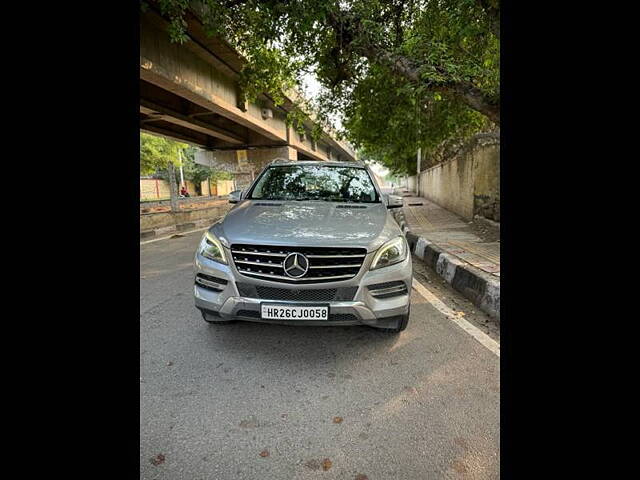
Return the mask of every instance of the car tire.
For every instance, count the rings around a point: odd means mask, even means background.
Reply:
[[[202,317],[206,323],[211,324],[227,324],[235,322],[232,320],[213,320],[220,317],[215,317],[207,314],[205,311],[201,311]]]
[[[404,331],[407,327],[410,315],[410,305],[406,315],[403,315],[399,321],[396,327],[392,328],[384,328],[378,329],[383,332],[388,333],[396,334]]]

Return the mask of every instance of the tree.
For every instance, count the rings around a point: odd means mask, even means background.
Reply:
[[[375,161],[385,166],[397,175],[414,174],[416,170],[416,153],[419,147],[425,158],[430,158],[443,143],[467,138],[479,131],[487,128],[491,122],[477,112],[467,108],[462,104],[440,96],[416,97],[406,90],[411,88],[395,77],[386,75],[384,69],[372,68],[366,78],[362,80],[354,90],[346,109],[345,126],[349,132],[348,136],[359,150],[363,158]],[[428,167],[428,161],[421,166]]]
[[[183,172],[185,179],[194,183],[196,191],[196,195],[202,195],[201,183],[211,178],[213,171],[211,168],[197,164],[194,159],[195,153],[195,149],[192,146],[185,151],[183,158]]]
[[[172,140],[162,137],[148,134],[144,132],[140,132],[140,171],[141,175],[148,175],[158,171],[166,169],[169,162],[175,165],[179,165],[179,152],[187,149],[188,145],[183,143]]]
[[[242,73],[242,82],[249,100],[263,92],[269,93],[277,102],[282,100],[282,92],[299,83],[303,73],[314,72],[324,90],[312,105],[321,124],[327,125],[332,115],[339,113],[343,116],[345,129],[341,133],[359,147],[397,169],[405,169],[418,147],[428,150],[437,144],[500,122],[499,69],[499,0],[302,0],[294,2],[283,0],[203,0],[198,11],[208,31],[229,41],[247,60]],[[191,3],[187,0],[158,0],[161,12],[170,18],[170,35],[174,41],[185,41],[185,15]],[[295,109],[291,116],[301,116]]]
[[[227,172],[195,163],[195,154],[196,150],[194,147],[181,144],[185,147],[181,154],[182,161],[181,165],[178,161],[170,162],[178,167],[182,166],[185,181],[191,181],[194,185],[196,190],[195,195],[202,195],[201,182],[209,180],[215,183],[220,180],[230,180],[234,177]],[[165,163],[159,162],[157,167],[153,172],[153,177],[165,180],[171,183],[171,175],[168,166],[169,161]],[[179,169],[173,169],[173,181],[176,185],[180,183],[180,173]]]
[[[165,138],[140,132],[140,174],[147,174],[160,171],[166,171],[170,185],[171,205],[171,210],[174,212],[178,211],[177,196],[177,185],[174,166],[179,163],[179,153],[189,146],[186,144]]]

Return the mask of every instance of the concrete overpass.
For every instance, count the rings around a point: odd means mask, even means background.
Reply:
[[[171,43],[167,31],[167,21],[158,13],[152,1],[148,10],[141,13],[140,44],[140,129],[190,143],[212,152],[210,156],[217,162],[225,164],[230,171],[258,171],[263,165],[276,158],[350,161],[355,159],[355,152],[348,144],[336,140],[329,131],[324,133],[318,142],[313,142],[310,133],[314,123],[311,117],[305,124],[305,134],[301,135],[286,124],[286,114],[293,106],[290,93],[284,105],[276,107],[272,99],[262,94],[255,103],[246,102],[237,82],[243,65],[242,57],[223,40],[206,35],[197,13],[191,10],[187,17],[188,42],[182,44]]]

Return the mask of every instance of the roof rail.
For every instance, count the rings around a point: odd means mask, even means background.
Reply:
[[[295,161],[293,160],[283,158],[276,158],[270,162],[270,164],[283,163],[290,163]]]

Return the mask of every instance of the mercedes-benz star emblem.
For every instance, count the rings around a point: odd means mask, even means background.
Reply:
[[[285,273],[289,276],[293,278],[299,278],[305,275],[309,268],[309,262],[307,258],[302,254],[294,252],[288,255],[285,259],[283,264]]]

